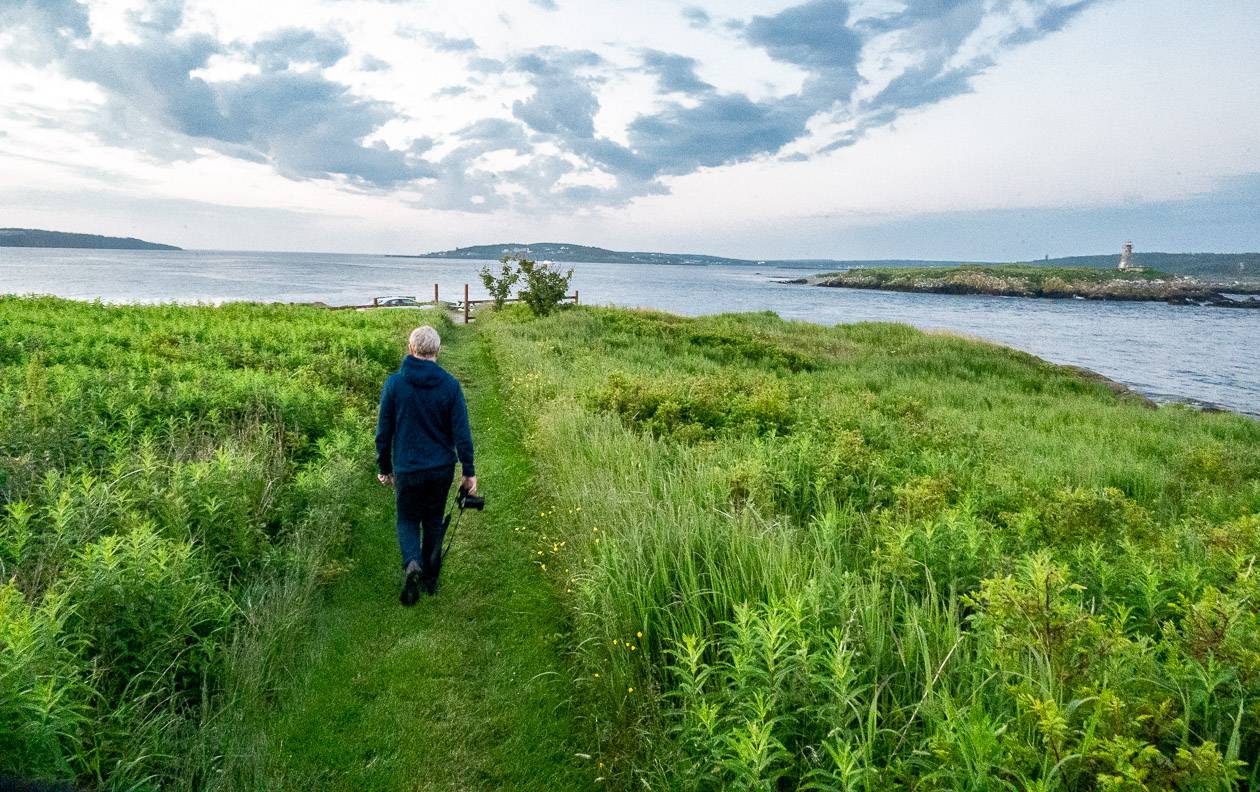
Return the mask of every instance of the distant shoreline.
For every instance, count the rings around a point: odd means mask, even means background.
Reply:
[[[180,247],[147,241],[131,237],[117,237],[78,233],[19,228],[0,228],[0,247],[43,249],[143,250],[158,251],[183,251]]]
[[[801,285],[908,293],[1013,297],[1036,299],[1067,299],[1127,302],[1162,302],[1174,305],[1260,309],[1260,299],[1246,298],[1260,293],[1260,284],[1216,284],[1188,277],[1175,277],[1152,271],[1111,271],[1083,268],[1036,268],[1020,265],[998,266],[965,266],[945,268],[859,268],[836,273],[826,273],[778,282]]]

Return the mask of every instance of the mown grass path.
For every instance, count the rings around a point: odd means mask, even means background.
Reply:
[[[381,488],[379,529],[355,538],[352,570],[331,586],[311,637],[310,666],[293,699],[284,706],[271,733],[273,789],[377,790],[587,789],[594,777],[573,754],[583,749],[567,704],[570,691],[560,655],[563,613],[549,584],[530,561],[530,516],[537,513],[531,501],[529,459],[501,409],[494,366],[477,342],[474,328],[456,328],[445,340],[441,363],[463,381],[471,414],[481,489],[488,498],[487,511],[465,513],[444,571],[438,596],[424,597],[414,609],[398,605],[399,567],[390,496]]]

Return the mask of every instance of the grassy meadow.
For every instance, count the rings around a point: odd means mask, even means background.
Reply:
[[[380,383],[400,359],[402,326],[399,316],[285,307],[112,307],[47,299],[0,298],[0,690],[0,775],[65,780],[110,788],[206,788],[234,761],[250,761],[245,714],[265,707],[293,670],[287,662],[301,636],[317,585],[342,571],[341,549],[359,517],[374,458],[371,435]]]
[[[1150,407],[1017,351],[898,325],[858,324],[826,328],[755,314],[692,319],[652,312],[581,308],[539,321],[513,311],[482,320],[481,334],[502,373],[508,409],[524,423],[541,490],[549,495],[534,564],[571,600],[575,684],[613,786],[679,790],[889,789],[952,790],[1234,789],[1260,786],[1260,585],[1254,563],[1260,548],[1260,423],[1239,416]]]
[[[1260,789],[1260,423],[1242,416],[1159,408],[1012,349],[887,323],[820,327],[757,313],[691,319],[655,312],[572,306],[540,320],[520,306],[482,313],[469,329],[417,311],[351,312],[287,306],[113,307],[48,299],[0,300],[0,774],[112,789],[253,789],[1056,790]],[[466,383],[488,511],[465,518],[438,597],[401,609],[387,491],[374,482],[372,434],[380,383],[397,366],[405,331],[424,317],[448,338],[442,359]]]

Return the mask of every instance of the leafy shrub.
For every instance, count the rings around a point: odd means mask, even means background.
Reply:
[[[600,408],[619,415],[630,423],[659,435],[687,441],[695,441],[710,438],[723,431],[757,434],[788,431],[792,422],[787,385],[772,378],[752,378],[738,384],[714,377],[648,382],[633,380],[623,373],[614,372],[594,397],[594,403]]]
[[[64,778],[73,774],[72,767],[82,743],[87,690],[81,679],[72,645],[63,628],[67,610],[64,598],[47,598],[40,607],[29,607],[20,590],[11,584],[0,583],[0,773],[29,778]]]
[[[479,273],[481,280],[494,301],[495,309],[501,309],[510,295],[512,289],[520,279],[521,273],[518,269],[514,269],[512,263],[514,259],[506,256],[501,259],[501,271],[497,276],[488,265],[483,266]]]
[[[545,316],[555,311],[567,295],[573,269],[562,271],[557,264],[540,263],[527,259],[518,259],[519,274],[525,283],[518,295],[536,316]]]
[[[106,537],[84,548],[71,563],[58,588],[76,605],[67,620],[67,633],[82,638],[101,675],[103,690],[116,697],[130,688],[168,691],[184,697],[199,696],[203,687],[212,683],[218,645],[231,619],[234,605],[216,585],[207,567],[190,544],[162,539],[147,526],[138,526],[126,534]]]

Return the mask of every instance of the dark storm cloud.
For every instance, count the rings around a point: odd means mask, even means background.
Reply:
[[[699,78],[696,74],[697,61],[689,57],[649,49],[644,51],[642,56],[645,69],[657,77],[661,89],[666,92],[700,93],[712,90],[713,86]]]

